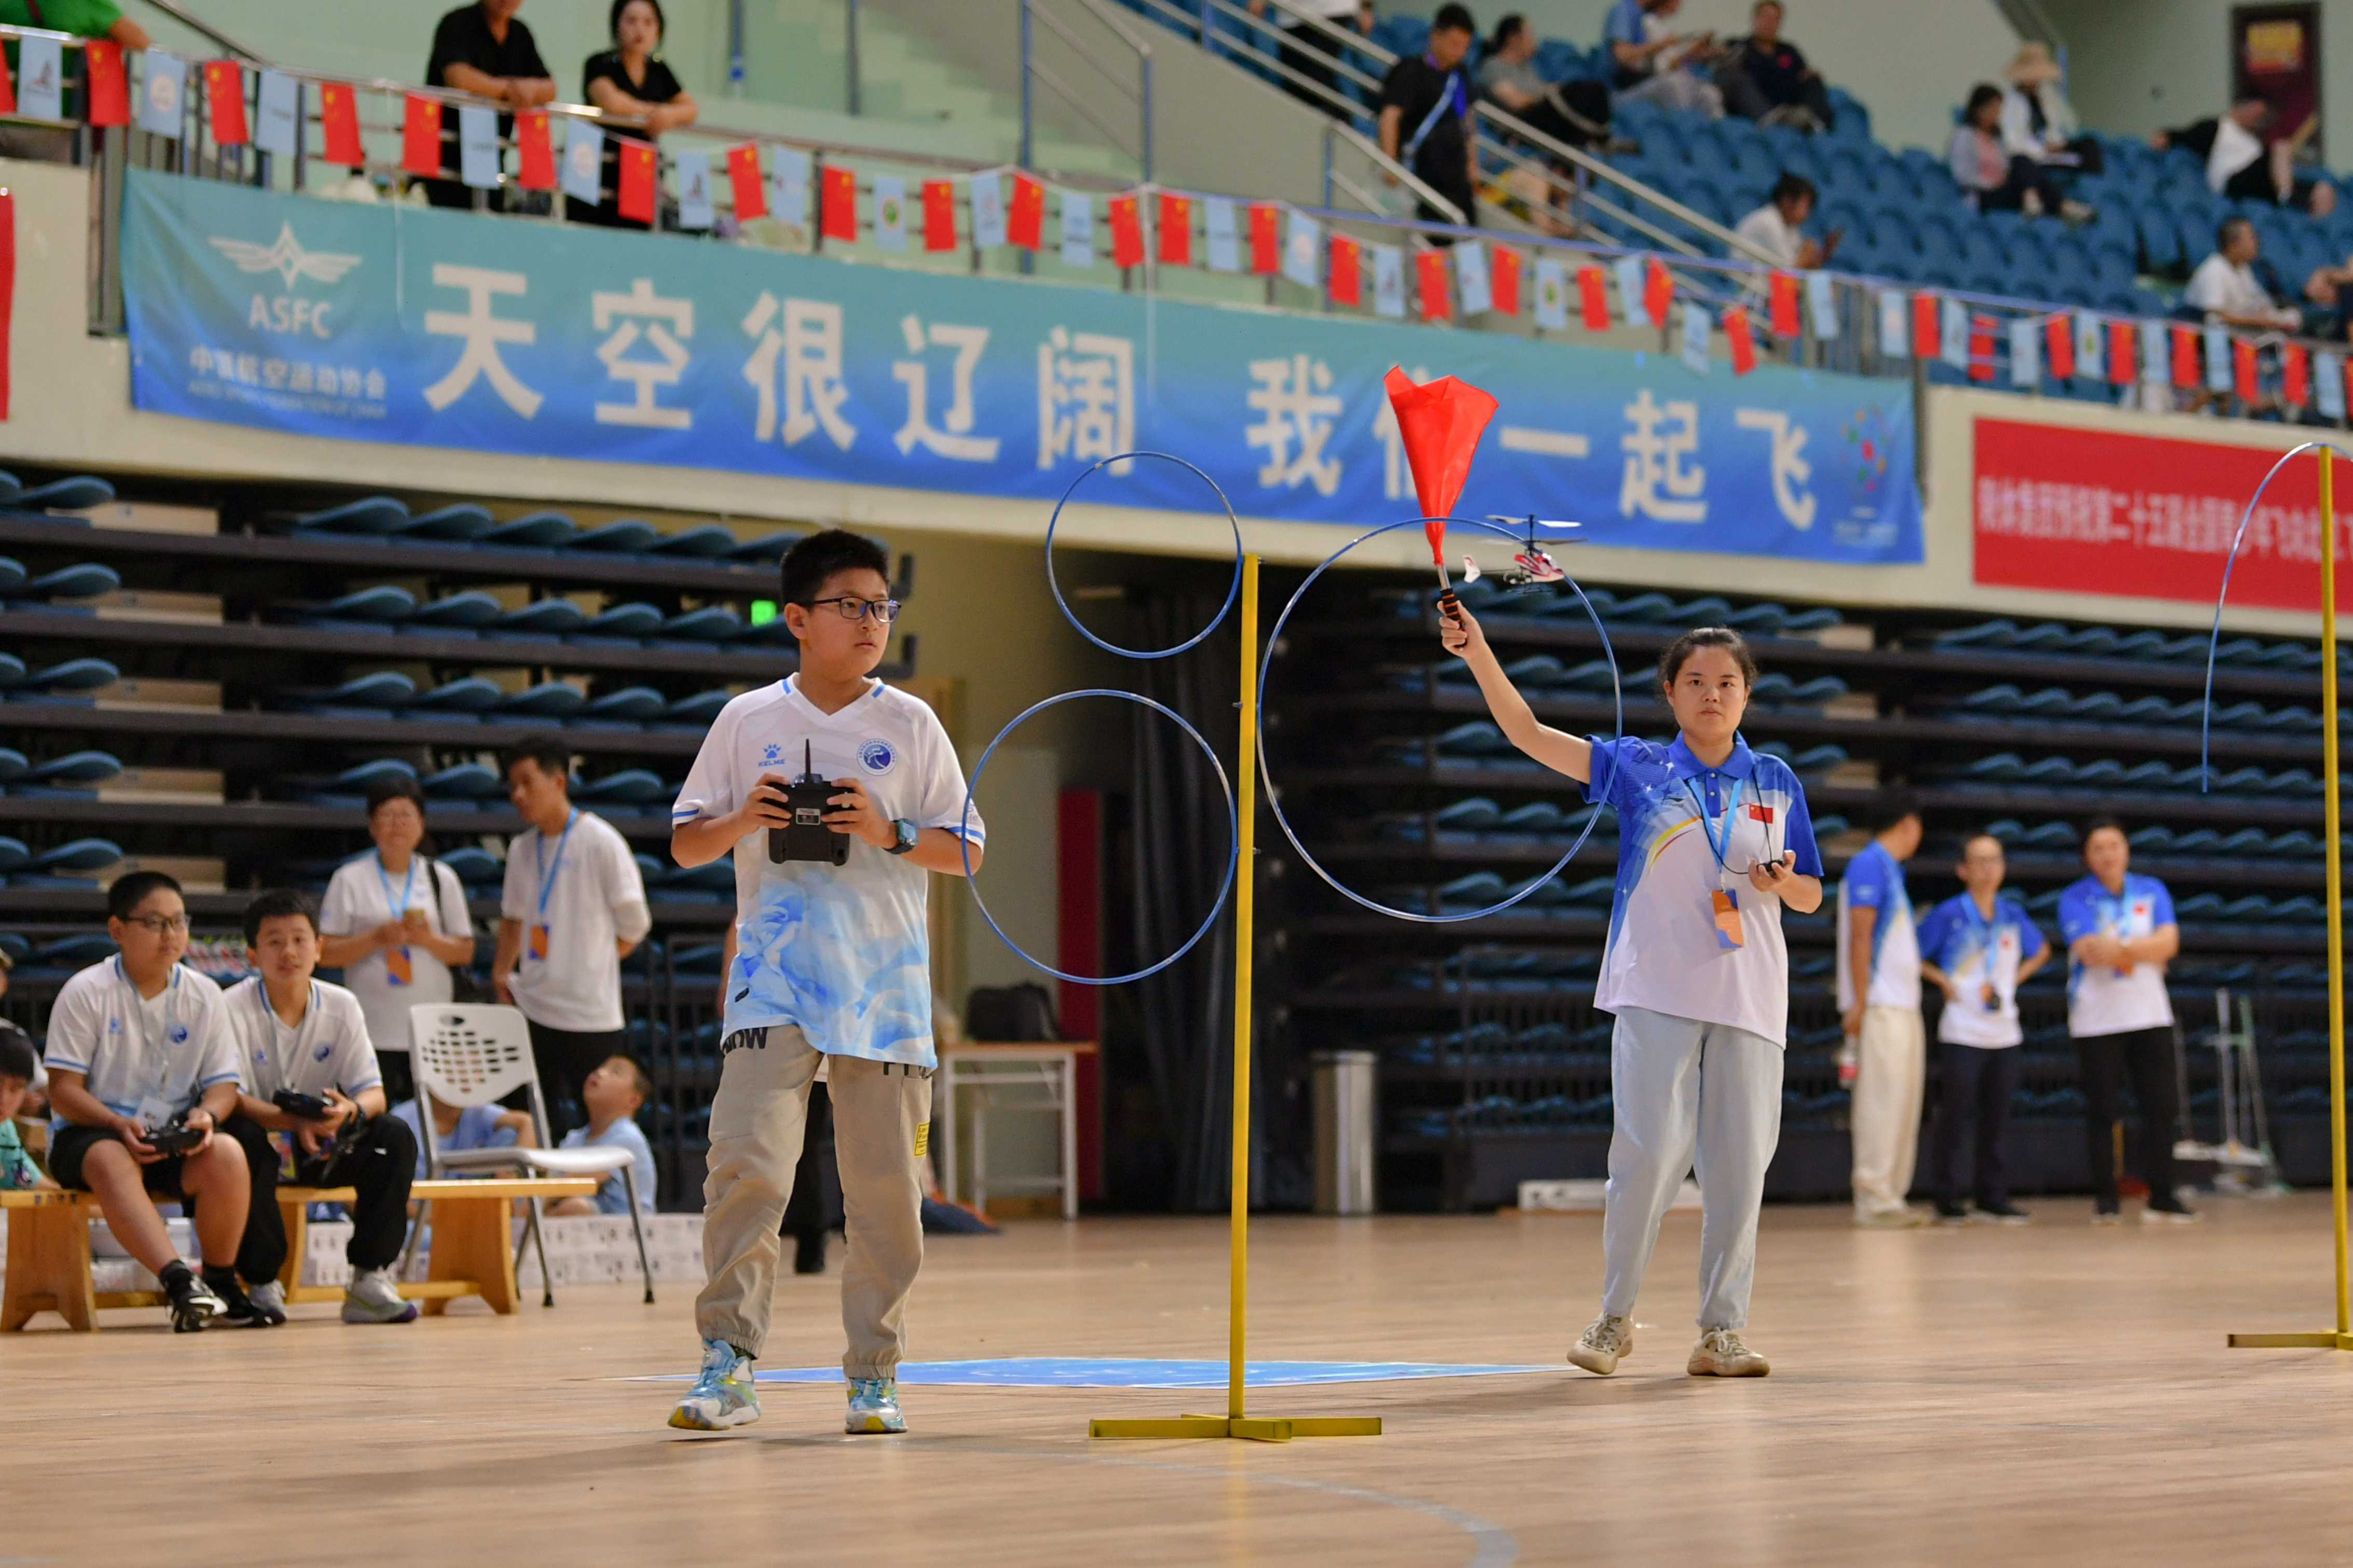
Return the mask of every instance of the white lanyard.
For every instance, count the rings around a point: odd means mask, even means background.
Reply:
[[[163,1101],[169,1082],[178,1022],[176,1005],[180,982],[180,966],[174,963],[165,988],[165,1026],[153,1099]],[[129,980],[119,953],[112,962],[120,989],[117,994],[118,1005],[121,990],[127,990],[134,999],[132,1010],[138,1021],[142,1045],[146,1044],[144,1004],[146,999]],[[110,1017],[111,1030],[119,1030],[122,1025],[118,1014]]]

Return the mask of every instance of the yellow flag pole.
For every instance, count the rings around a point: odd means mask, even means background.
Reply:
[[[1238,868],[1235,889],[1235,946],[1232,1115],[1231,1128],[1229,1420],[1244,1417],[1252,1024],[1252,968],[1254,932],[1254,844],[1256,766],[1259,557],[1245,555],[1240,611]]]

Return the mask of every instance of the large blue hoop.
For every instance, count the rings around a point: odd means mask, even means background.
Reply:
[[[1243,546],[1238,518],[1223,491],[1208,474],[1186,459],[1158,451],[1136,450],[1102,459],[1073,478],[1053,510],[1044,541],[1045,563],[1050,589],[1063,615],[1082,637],[1105,651],[1134,659],[1155,659],[1172,657],[1195,647],[1215,632],[1238,601],[1243,576]],[[1082,483],[1102,468],[1114,463],[1149,458],[1170,461],[1196,474],[1209,487],[1228,516],[1234,536],[1234,571],[1228,595],[1214,618],[1191,638],[1167,648],[1155,651],[1125,648],[1098,637],[1081,623],[1065,600],[1055,574],[1053,561],[1054,534],[1061,513]]]
[[[1485,918],[1510,910],[1559,875],[1583,848],[1600,817],[1598,809],[1569,847],[1549,870],[1513,896],[1488,908],[1464,913],[1434,915],[1395,909],[1358,893],[1338,881],[1307,851],[1285,815],[1267,759],[1264,729],[1267,679],[1289,617],[1318,578],[1349,552],[1377,537],[1434,521],[1484,531],[1518,543],[1522,534],[1482,519],[1411,519],[1371,530],[1345,543],[1312,571],[1291,597],[1268,635],[1258,682],[1260,721],[1256,740],[1259,767],[1266,784],[1267,803],[1286,839],[1310,869],[1331,888],[1361,907],[1414,923],[1441,925]],[[1572,578],[1564,578],[1590,616],[1613,671],[1613,697],[1618,734],[1623,735],[1623,695],[1606,628],[1581,586]]]
[[[965,879],[976,904],[991,929],[1012,952],[1038,970],[1069,983],[1090,985],[1112,985],[1146,978],[1169,967],[1186,955],[1214,926],[1233,888],[1239,861],[1239,817],[1231,782],[1208,742],[1180,713],[1150,697],[1114,689],[1087,689],[1057,694],[1034,704],[1004,726],[984,752],[970,776],[959,821],[970,822],[974,793],[990,758],[1008,735],[1033,715],[1061,703],[1085,697],[1109,697],[1143,704],[1173,721],[1196,742],[1215,771],[1226,797],[1229,821],[1229,854],[1225,877],[1211,910],[1187,942],[1154,965],[1125,975],[1092,977],[1067,973],[1030,955],[1008,936],[989,912],[978,890],[970,857],[970,843],[958,835]]]

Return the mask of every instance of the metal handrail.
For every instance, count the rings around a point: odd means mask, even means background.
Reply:
[[[232,54],[261,66],[272,66],[274,62],[220,30],[175,0],[143,0],[146,4]]]
[[[1084,62],[1093,67],[1113,87],[1124,90],[1116,70],[1082,39],[1050,8],[1022,0],[1021,67],[1025,89],[1023,98],[1023,163],[1029,163],[1031,153],[1030,103],[1026,83],[1033,75],[1045,80],[1069,106],[1116,147],[1137,159],[1142,177],[1148,182],[1154,174],[1154,111],[1153,51],[1148,42],[1126,26],[1101,0],[1079,0],[1096,18],[1136,56],[1139,132],[1138,144],[1130,148],[1120,134],[1103,123],[1054,73],[1036,61],[1031,45],[1030,18],[1040,20]]]
[[[1488,101],[1476,101],[1473,114],[1591,174],[1609,182],[1729,248],[1767,265],[1776,265],[1776,258],[1725,226],[1613,167],[1604,160],[1555,139]]]
[[[1326,138],[1337,137],[1346,142],[1391,179],[1412,193],[1421,203],[1450,216],[1455,225],[1467,225],[1472,216],[1381,149],[1379,145],[1345,123],[1331,121],[1326,127]],[[1381,207],[1377,198],[1367,197],[1359,190],[1359,199],[1377,212]]]
[[[1033,59],[1024,68],[1029,74],[1053,89],[1064,102],[1120,151],[1138,160],[1139,165],[1145,162],[1143,147],[1129,145],[1120,134],[1103,122],[1050,68]]]

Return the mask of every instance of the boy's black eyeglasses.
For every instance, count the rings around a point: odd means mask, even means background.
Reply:
[[[804,607],[813,611],[820,605],[832,605],[839,606],[839,612],[843,618],[857,621],[871,612],[880,623],[887,625],[894,621],[901,608],[901,602],[896,600],[867,600],[854,596],[837,596],[804,602]]]

